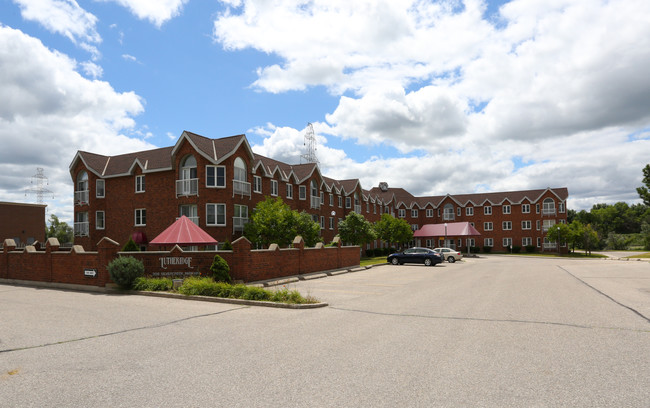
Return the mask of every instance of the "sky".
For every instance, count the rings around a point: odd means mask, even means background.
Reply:
[[[46,210],[71,224],[73,213],[73,184],[68,168],[78,150],[111,155],[174,145],[184,129],[213,139],[246,133],[254,152],[289,163],[300,163],[307,123],[312,123],[317,142],[316,154],[323,174],[334,179],[359,179],[366,190],[385,182],[420,196],[568,187],[568,209],[588,210],[596,203],[637,202],[643,167],[650,162],[650,2],[646,0],[447,0],[441,1],[405,0],[0,0],[0,201],[36,202],[37,168],[43,168]]]

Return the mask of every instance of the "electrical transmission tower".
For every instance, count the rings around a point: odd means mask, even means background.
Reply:
[[[304,138],[304,144],[306,152],[301,155],[301,165],[303,158],[306,163],[319,163],[318,159],[316,155],[317,146],[312,123],[308,123]]]
[[[31,182],[32,186],[26,189],[25,196],[28,193],[35,193],[37,198],[37,204],[44,204],[44,195],[54,193],[45,186],[49,184],[48,178],[44,174],[44,169],[39,167],[36,174],[32,176]]]

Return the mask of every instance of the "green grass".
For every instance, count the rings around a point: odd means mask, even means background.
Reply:
[[[632,256],[625,257],[628,258],[641,258],[646,259],[650,258],[650,252],[646,253]]]
[[[380,264],[386,263],[387,256],[377,256],[375,257],[369,257],[371,258],[365,257],[361,258],[360,262],[360,266],[366,266]]]
[[[526,256],[549,257],[554,257],[575,258],[607,258],[607,256],[605,255],[593,253],[586,256],[584,252],[578,252],[565,254],[551,253],[543,253],[535,252],[533,253],[512,253],[514,254],[506,253],[494,253],[499,255],[522,256]]]
[[[239,299],[263,301],[294,304],[310,304],[317,303],[319,301],[310,296],[303,297],[297,290],[291,290],[284,288],[273,291],[262,288],[249,286],[242,284],[238,284],[234,285],[221,282],[215,282],[212,278],[204,277],[191,277],[184,280],[183,284],[178,288],[178,292],[185,295],[195,295]],[[135,290],[154,291],[170,291],[172,288],[172,279],[159,279],[142,277],[137,279],[133,287]]]

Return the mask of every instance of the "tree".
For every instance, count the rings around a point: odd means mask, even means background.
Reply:
[[[571,230],[568,225],[563,223],[559,223],[561,224],[556,224],[549,228],[547,233],[547,237],[550,241],[558,243],[558,252],[562,244],[566,244],[569,240],[571,235]]]
[[[409,224],[405,220],[396,218],[389,214],[386,213],[382,214],[381,219],[374,224],[375,231],[378,238],[388,243],[389,245],[393,243],[401,244],[409,242],[413,236],[413,232]]]
[[[650,206],[650,164],[647,164],[642,171],[644,176],[642,180],[645,186],[639,187],[636,190],[643,202],[646,206]]]
[[[49,238],[53,237],[57,239],[60,244],[69,243],[73,242],[73,230],[66,222],[60,221],[58,217],[54,214],[51,214],[49,220],[50,226],[46,228],[46,237]]]
[[[311,219],[310,215],[304,212],[300,213],[292,209],[278,197],[274,199],[269,198],[258,203],[252,215],[249,223],[245,225],[244,235],[252,242],[257,245],[263,246],[267,246],[274,243],[284,247],[289,246],[297,235],[302,236],[304,241],[307,246],[314,246],[320,239],[320,226]]]
[[[372,224],[366,220],[364,216],[356,213],[357,212],[350,212],[346,217],[346,218],[339,223],[339,236],[344,242],[361,246],[366,243],[376,239],[377,235],[373,228]]]
[[[587,224],[582,230],[582,246],[585,251],[585,254],[591,254],[591,249],[596,248],[599,242],[599,238],[597,232],[592,228],[590,224]]]

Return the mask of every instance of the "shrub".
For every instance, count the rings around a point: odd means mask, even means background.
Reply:
[[[233,250],[233,249],[232,245],[230,241],[225,241],[223,244],[221,249],[224,250]]]
[[[249,300],[266,301],[271,300],[271,293],[263,288],[255,287],[247,287],[247,290],[243,294],[241,298],[244,299]]]
[[[521,251],[521,246],[513,245],[512,248],[512,252],[515,253],[520,253]]]
[[[171,290],[173,286],[173,282],[171,278],[153,278],[139,277],[135,279],[133,285],[133,289],[141,291],[166,291]]]
[[[480,247],[475,246],[471,246],[473,247],[470,247],[470,252],[473,253],[480,253]]]
[[[484,246],[482,250],[483,250],[484,253],[490,253],[492,249],[492,247],[490,246]]]
[[[219,282],[224,282],[229,283],[232,281],[229,272],[230,268],[226,261],[219,255],[215,255],[213,261],[212,265],[210,267],[214,281]]]
[[[527,245],[526,247],[525,245],[525,249],[527,253],[533,253],[535,250],[535,246],[531,245]]]
[[[122,252],[139,252],[140,250],[138,246],[133,240],[134,239],[130,238],[129,239],[126,243],[122,249]]]
[[[129,256],[117,258],[111,261],[108,266],[109,273],[111,280],[121,287],[125,289],[131,288],[136,278],[141,277],[144,273],[144,266],[141,261]]]
[[[366,257],[370,258],[375,256],[375,250],[373,249],[367,249],[366,252]]]

